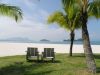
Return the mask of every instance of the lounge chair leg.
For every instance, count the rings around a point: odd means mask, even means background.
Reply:
[[[28,63],[29,60],[27,54],[26,56],[26,60]]]
[[[52,58],[52,62],[54,62],[54,58]]]
[[[39,56],[37,56],[37,61],[39,61]]]
[[[41,59],[42,63],[44,60],[42,56]]]

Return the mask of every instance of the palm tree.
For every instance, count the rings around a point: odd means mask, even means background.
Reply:
[[[12,17],[13,18],[17,21],[21,20],[22,18],[22,13],[21,9],[15,6],[12,6],[4,4],[0,4],[0,14],[6,16]]]
[[[87,66],[90,72],[95,73],[96,73],[96,66],[93,54],[90,42],[89,35],[87,27],[88,18],[92,16],[97,17],[95,18],[100,18],[100,0],[73,0],[76,2],[72,3],[74,2],[70,3],[72,5],[76,5],[80,10],[81,17],[80,17],[82,24],[82,30],[83,44],[85,54],[86,58]],[[66,4],[64,5],[68,5],[68,4],[67,0],[61,0]]]
[[[62,2],[63,5],[63,8],[64,8],[64,13],[62,12],[57,11],[50,15],[48,18],[48,23],[53,23],[56,22],[61,27],[65,29],[70,31],[70,40],[71,40],[71,44],[70,44],[70,52],[69,52],[69,56],[72,56],[72,48],[73,48],[73,42],[75,37],[75,32],[74,31],[75,31],[75,29],[78,29],[81,28],[80,22],[79,22],[80,17],[79,17],[79,13],[77,12],[78,9],[76,7],[74,7],[74,5],[72,6],[69,5],[69,6],[65,6],[65,4]],[[76,12],[74,11],[75,13],[73,13],[73,10],[76,10]],[[68,8],[66,9],[66,7]],[[69,1],[70,2],[70,1]],[[64,14],[65,13],[65,14]]]

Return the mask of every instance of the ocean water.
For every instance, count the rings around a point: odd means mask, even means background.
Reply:
[[[58,42],[46,41],[36,41],[38,42],[34,41],[0,41],[1,44],[2,42],[9,43],[33,43],[46,44],[70,44],[70,41],[64,41],[60,42],[56,41]],[[100,41],[91,41],[91,43],[90,41],[91,45],[100,45]],[[74,44],[79,44],[80,45],[84,43],[81,41],[74,41]]]
[[[34,42],[37,43],[43,43],[56,44],[70,44],[70,41],[64,41],[62,42]],[[100,45],[100,41],[90,41],[91,45]],[[74,41],[74,44],[79,44],[80,45],[84,43],[81,41]]]

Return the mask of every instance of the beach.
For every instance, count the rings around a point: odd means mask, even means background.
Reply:
[[[42,51],[43,53],[44,48],[54,48],[54,51],[57,53],[69,53],[70,44],[46,44],[32,43],[6,43],[2,42],[4,43],[0,43],[0,57],[6,56],[21,55],[25,55],[28,47],[34,47],[38,48],[39,53],[41,54]],[[84,45],[75,44],[73,47],[73,53],[84,53],[83,46]],[[100,45],[92,45],[92,49],[93,53],[100,53]]]

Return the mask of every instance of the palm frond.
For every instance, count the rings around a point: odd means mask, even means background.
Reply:
[[[81,28],[82,24],[81,23],[80,17],[80,13],[77,13],[75,17],[73,19],[72,24],[73,22],[72,26],[72,30],[78,29]]]
[[[93,16],[97,18],[100,18],[100,0],[96,0],[93,2],[89,3],[88,8],[88,14],[89,16]]]
[[[80,7],[77,3],[73,3],[77,0],[62,0],[63,10],[64,8],[65,14],[61,12],[57,11],[58,12],[55,12],[48,17],[48,21],[49,25],[51,23],[57,23],[59,26],[71,31],[73,31],[73,30],[81,28],[80,15]]]
[[[62,12],[57,11],[55,12],[49,16],[47,21],[49,24],[52,23],[57,23],[59,26],[64,28],[68,30],[70,29],[70,26],[68,24],[68,20]]]
[[[74,16],[75,18],[76,13],[80,11],[80,6],[75,2],[78,0],[62,0],[62,2],[63,8],[68,17],[68,19],[71,19],[69,20],[73,19]]]
[[[75,0],[62,0],[63,7],[66,7],[67,8],[74,4]]]
[[[22,13],[21,9],[15,6],[11,6],[4,4],[0,4],[0,14],[3,15],[8,16],[13,18],[17,21],[21,20],[22,18]]]

